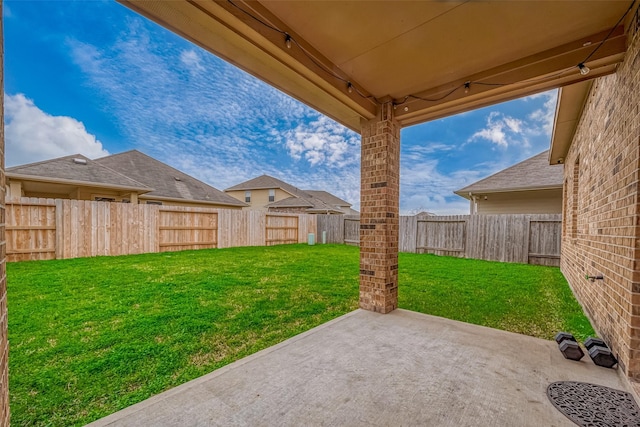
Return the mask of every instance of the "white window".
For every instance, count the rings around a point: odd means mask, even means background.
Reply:
[[[268,201],[270,202],[274,202],[275,200],[275,189],[269,189]]]
[[[250,203],[251,201],[251,191],[245,191],[245,201],[246,203]]]

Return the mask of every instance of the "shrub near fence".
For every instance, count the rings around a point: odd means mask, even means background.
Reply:
[[[423,217],[407,216],[400,216],[399,249],[402,252],[423,253],[508,262],[512,262],[559,266],[561,233],[561,214],[508,214],[506,215],[472,215]],[[359,222],[353,217],[345,217],[329,215],[320,215],[318,219],[318,235],[327,230],[328,241],[332,243],[357,243],[359,239]]]
[[[277,244],[306,242],[308,233],[317,231],[316,216],[303,214],[278,214],[261,211],[249,211],[188,207],[128,204],[71,200],[22,198],[20,202],[6,203],[6,227],[7,261],[57,259],[94,256],[122,255],[180,250],[242,246],[261,246]]]

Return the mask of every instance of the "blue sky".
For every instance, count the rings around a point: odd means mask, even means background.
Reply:
[[[7,166],[78,153],[94,158],[135,148],[190,174],[221,190],[266,172],[304,189],[325,189],[359,206],[359,136],[315,111],[113,1],[4,1],[5,73],[5,133]],[[426,210],[441,214],[468,213],[468,202],[452,192],[548,148],[557,92],[552,91],[401,130],[401,212],[406,214]]]

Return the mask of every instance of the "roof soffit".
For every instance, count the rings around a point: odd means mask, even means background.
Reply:
[[[548,159],[550,164],[560,164],[564,163],[565,158],[571,144],[579,121],[593,83],[592,81],[587,81],[565,87],[560,89],[554,120],[554,124],[551,141],[551,146]]]

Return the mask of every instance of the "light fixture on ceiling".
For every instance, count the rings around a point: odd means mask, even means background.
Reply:
[[[585,65],[584,63],[580,63],[579,65],[578,63],[578,67],[580,71],[580,72],[582,75],[586,75],[590,72],[590,68]]]
[[[464,83],[464,93],[467,94],[469,93],[470,89],[470,83],[472,82],[468,81]]]
[[[290,49],[292,44],[292,40],[290,35],[289,34],[285,34],[285,43],[287,48]]]
[[[350,81],[349,83],[348,81],[347,87],[348,93],[352,93],[353,91],[353,86]]]

